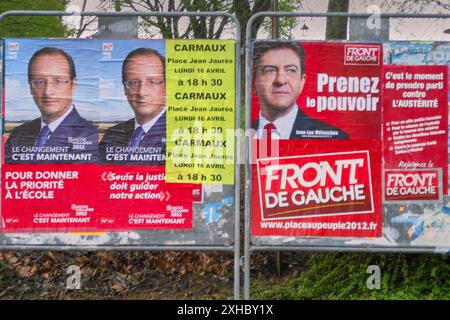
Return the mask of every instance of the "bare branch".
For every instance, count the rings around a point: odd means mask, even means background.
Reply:
[[[224,30],[225,27],[228,23],[230,18],[224,17],[221,22],[218,28],[213,37],[215,39],[219,39]]]

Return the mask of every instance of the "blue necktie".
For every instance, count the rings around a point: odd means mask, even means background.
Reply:
[[[145,132],[141,126],[138,126],[135,130],[132,137],[130,142],[129,147],[138,147],[143,136]]]
[[[52,133],[48,126],[43,126],[39,134],[38,138],[35,144],[36,147],[41,147],[45,145],[51,133]]]

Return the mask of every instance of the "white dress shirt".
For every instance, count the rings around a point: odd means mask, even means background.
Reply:
[[[135,129],[140,126],[143,128],[145,134],[149,131],[158,120],[164,113],[166,110],[165,106],[164,109],[155,117],[151,120],[142,125],[138,124],[135,118]]]
[[[260,111],[258,130],[257,133],[257,139],[263,139],[263,134],[265,125],[269,123],[273,123],[277,129],[271,132],[272,139],[289,139],[291,134],[298,111],[298,107],[295,103],[289,112],[285,115],[275,120],[275,121],[271,122],[264,117]]]
[[[73,109],[74,107],[72,104],[71,106],[61,117],[47,125],[41,118],[41,131],[44,126],[48,126],[48,127],[50,130],[52,134],[57,128],[64,120]]]

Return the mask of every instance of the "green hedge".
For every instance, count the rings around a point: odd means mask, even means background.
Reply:
[[[379,254],[333,253],[322,253],[312,255],[307,261],[306,270],[295,277],[282,281],[270,281],[259,275],[252,283],[252,299],[421,299],[450,299],[450,274],[449,257],[441,255],[409,254]],[[371,274],[366,273],[367,267],[371,265],[379,265],[381,273],[381,288],[371,290],[367,289],[367,279]]]

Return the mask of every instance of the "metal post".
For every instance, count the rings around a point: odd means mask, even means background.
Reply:
[[[272,34],[272,38],[275,39],[279,38],[279,21],[278,17],[273,16],[271,19]],[[277,12],[278,10],[278,0],[272,0],[272,10],[273,12]]]
[[[279,37],[279,19],[274,16],[270,19],[272,19],[272,28],[271,32],[272,36],[272,39],[278,39]],[[278,276],[282,275],[281,274],[281,256],[280,251],[276,251],[275,254],[275,268]],[[272,0],[272,11],[277,13],[278,9],[278,0]]]
[[[251,116],[249,111],[250,105],[250,89],[251,79],[250,72],[252,61],[251,33],[253,18],[252,16],[246,26],[246,43],[245,47],[246,53],[245,82],[245,127],[246,131],[245,166],[245,204],[244,213],[245,216],[244,223],[244,297],[246,300],[250,299],[250,249],[251,245],[250,241],[251,231],[250,233],[251,226],[250,222],[251,194],[251,166],[250,161],[252,153],[252,143],[253,138],[250,134],[251,122]]]
[[[235,139],[235,228],[234,251],[234,300],[240,300],[240,162],[240,122],[241,100],[241,79],[240,72],[241,38],[240,25],[237,19],[233,15],[236,26],[236,33],[235,56],[235,70],[236,92],[235,125],[236,138]]]
[[[109,17],[126,17],[143,16],[166,17],[222,17],[230,19],[235,25],[236,34],[235,39],[236,43],[235,48],[235,78],[236,90],[235,129],[240,129],[240,113],[241,105],[240,92],[241,86],[240,69],[241,39],[240,24],[238,20],[234,15],[224,12],[89,12],[71,13],[64,11],[8,11],[0,14],[0,23],[5,17],[12,16],[69,16],[73,15],[86,16]],[[63,246],[56,246],[38,247],[38,249],[62,250],[73,249],[90,249],[143,250],[203,250],[234,251],[234,300],[240,299],[240,199],[240,170],[239,161],[240,135],[235,134],[235,213],[234,244],[232,247],[196,246],[133,246],[119,248],[115,247],[102,246],[86,248],[72,246],[68,248]],[[36,249],[36,247],[30,246],[6,246],[5,249]]]

